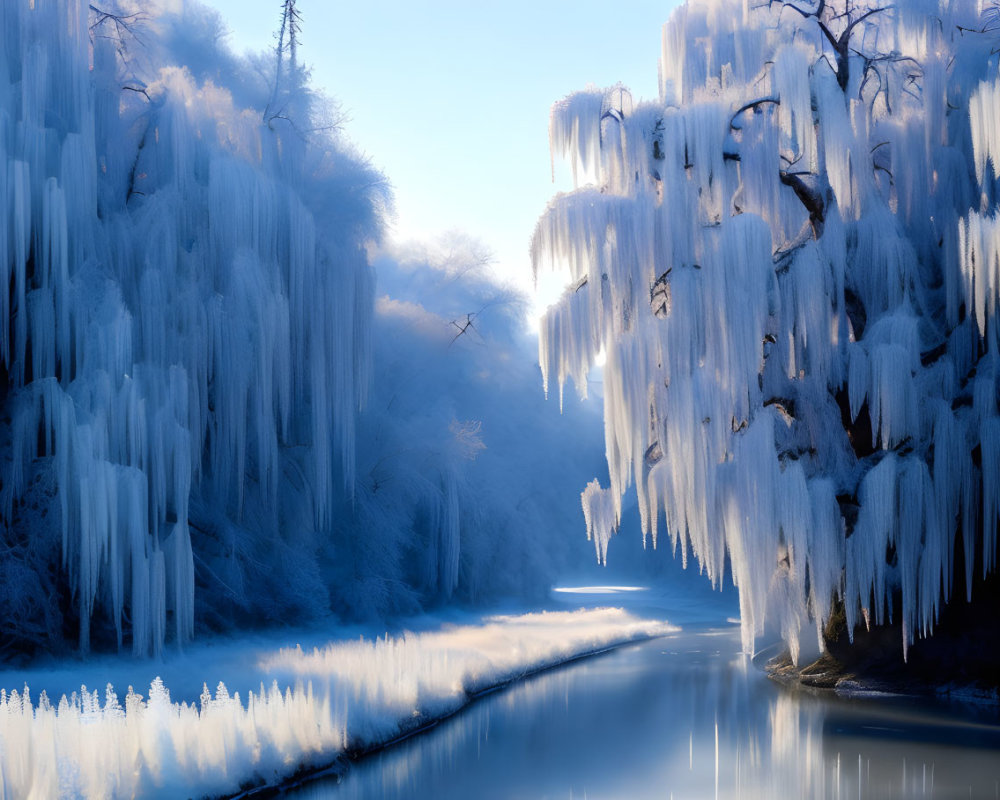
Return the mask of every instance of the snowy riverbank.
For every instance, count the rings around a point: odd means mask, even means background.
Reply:
[[[0,674],[0,797],[73,797],[192,796],[232,794],[252,786],[277,783],[300,770],[321,767],[349,750],[373,747],[462,707],[477,692],[581,655],[675,630],[665,622],[639,618],[621,609],[600,608],[489,617],[427,629],[427,620],[414,621],[424,630],[380,637],[319,641],[315,632],[280,647],[274,639],[206,646],[161,662],[106,663],[106,677],[94,680],[101,663]],[[153,668],[167,678],[153,680],[147,694],[113,689]],[[55,701],[54,686],[71,687],[74,674],[106,689],[81,689]],[[192,675],[218,688],[190,695]],[[11,691],[22,679],[28,686]],[[180,679],[172,697],[173,677]]]

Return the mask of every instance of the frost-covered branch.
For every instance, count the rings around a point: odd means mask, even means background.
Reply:
[[[271,96],[264,111],[264,119],[270,128],[275,120],[282,120],[292,123],[294,128],[298,129],[288,110],[289,104],[296,101],[304,89],[304,77],[298,62],[298,48],[302,19],[295,0],[283,0],[281,19],[275,49],[275,66]],[[288,56],[286,65],[286,52]]]
[[[856,30],[864,23],[876,15],[894,9],[892,5],[870,7],[859,12],[849,6],[839,13],[835,11],[833,6],[828,7],[825,0],[820,0],[815,8],[804,8],[789,0],[769,0],[768,7],[779,5],[781,10],[791,9],[803,17],[814,21],[825,39],[833,51],[836,63],[835,68],[838,84],[841,90],[846,92],[850,82],[850,63],[851,41]],[[835,32],[834,27],[840,27],[839,31]]]
[[[765,97],[744,104],[733,113],[729,123],[732,130],[740,130],[742,127],[736,124],[738,118],[744,113],[751,110],[755,111],[766,104],[780,105],[780,99],[775,97]]]
[[[465,314],[464,319],[458,320],[451,320],[450,325],[459,331],[452,337],[450,344],[452,344],[460,337],[466,334],[470,329],[476,332],[478,332],[474,324],[474,319],[478,316],[478,312]]]
[[[130,14],[122,14],[100,8],[90,3],[88,8],[93,20],[88,24],[92,36],[107,38],[114,41],[119,52],[124,57],[128,51],[127,41],[131,39],[139,42],[141,41],[137,32],[138,26],[146,20],[146,16],[140,12],[134,12]],[[112,28],[112,33],[104,33],[106,26]]]
[[[826,205],[822,193],[814,187],[809,185],[804,179],[803,174],[785,171],[779,171],[779,178],[782,184],[792,189],[809,214],[809,218],[815,237],[818,238],[822,236]]]

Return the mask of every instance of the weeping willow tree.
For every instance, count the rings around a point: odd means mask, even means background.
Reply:
[[[893,6],[865,2],[757,3],[734,0],[691,0],[664,25],[659,99],[635,104],[623,87],[575,93],[553,106],[550,131],[554,158],[569,159],[577,188],[554,198],[538,223],[533,244],[535,270],[568,270],[572,283],[542,321],[540,356],[546,386],[571,380],[585,393],[587,371],[604,351],[604,413],[610,488],[591,484],[582,495],[589,531],[602,555],[620,520],[622,496],[635,486],[645,535],[656,545],[660,529],[717,584],[728,560],[740,595],[744,647],[749,651],[767,623],[779,629],[796,661],[803,635],[812,628],[820,647],[833,607],[842,604],[849,629],[901,620],[904,657],[915,637],[930,635],[959,578],[966,589],[996,568],[1000,464],[997,303],[1000,286],[1000,224],[997,219],[1000,94],[995,46],[996,8],[969,0],[917,0]]]

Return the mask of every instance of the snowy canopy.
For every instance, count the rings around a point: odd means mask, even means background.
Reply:
[[[591,406],[568,407],[564,416],[544,401],[516,295],[489,277],[489,254],[470,237],[388,251],[379,243],[389,199],[386,180],[341,138],[335,106],[312,93],[296,51],[301,20],[290,2],[275,23],[283,33],[272,52],[238,58],[226,49],[220,18],[196,2],[0,0],[0,263],[8,288],[0,301],[0,658],[72,647],[152,654],[199,631],[315,621],[383,618],[451,601],[469,603],[545,592],[551,575],[587,547],[568,534],[584,518],[571,489],[601,466],[600,423]]]
[[[644,534],[656,544],[663,531],[718,584],[729,568],[740,592],[745,647],[750,650],[767,623],[781,632],[797,660],[802,632],[814,627],[820,643],[835,600],[843,600],[848,624],[902,620],[904,646],[931,631],[959,576],[965,591],[996,566],[996,534],[1000,484],[996,310],[1000,283],[1000,226],[997,222],[1000,92],[991,9],[973,0],[899,3],[689,1],[664,26],[659,99],[622,103],[622,87],[576,94],[554,105],[550,130],[554,157],[568,157],[578,188],[553,200],[538,223],[532,251],[536,270],[567,269],[573,283],[541,323],[540,360],[549,390],[572,378],[579,390],[602,351],[609,498],[593,483],[582,496],[601,559],[627,489],[637,490]]]
[[[3,1],[0,14],[0,194],[5,212],[0,231],[0,268],[6,290],[0,300],[0,359],[9,443],[0,499],[0,517],[29,552],[39,552],[56,515],[63,565],[78,614],[80,645],[87,649],[95,606],[108,607],[121,645],[127,627],[135,653],[158,651],[168,633],[181,642],[191,635],[194,615],[195,566],[190,525],[192,498],[252,527],[273,528],[290,485],[309,527],[327,524],[330,498],[354,482],[354,419],[367,383],[372,282],[363,246],[378,233],[377,197],[370,170],[323,137],[304,138],[309,122],[306,99],[267,114],[241,109],[230,92],[172,62],[162,45],[183,21],[147,4],[109,6],[106,12],[73,0]],[[5,618],[31,599],[29,582],[16,579],[25,562],[7,558]],[[325,214],[321,194],[338,197],[338,215]],[[294,75],[278,72],[281,99]]]

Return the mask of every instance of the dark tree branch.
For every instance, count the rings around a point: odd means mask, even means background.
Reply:
[[[461,321],[452,320],[450,324],[458,329],[458,333],[453,337],[449,345],[454,343],[458,338],[466,333],[470,329],[478,333],[478,329],[476,329],[473,320],[478,314],[478,312],[465,315],[465,319]]]
[[[731,117],[730,126],[731,130],[742,130],[736,123],[737,117],[750,110],[754,110],[765,104],[769,104],[780,105],[780,99],[773,97],[766,97],[755,100],[744,105],[735,111]]]
[[[816,189],[808,185],[802,178],[802,173],[795,173],[783,171],[778,174],[782,184],[791,188],[809,213],[809,219],[813,228],[814,236],[818,239],[822,234],[825,218],[825,201],[821,193]]]
[[[130,91],[139,94],[143,95],[147,101],[152,102],[147,90],[143,87],[137,87],[126,85],[122,86],[122,91]]]
[[[136,27],[147,19],[141,12],[124,15],[106,11],[92,4],[88,4],[89,11],[95,16],[88,28],[93,38],[105,38],[115,42],[116,48],[123,59],[127,58],[128,50],[127,39],[132,39],[141,44],[142,42],[136,31]],[[113,33],[107,34],[98,32],[106,24],[113,26]]]
[[[853,17],[854,10],[850,7],[838,14],[834,13],[829,16],[829,22],[824,17],[827,10],[825,0],[821,0],[815,8],[803,8],[787,0],[769,0],[768,7],[778,2],[783,9],[790,8],[805,19],[813,19],[834,53],[836,64],[835,72],[840,89],[846,92],[849,81],[849,68],[850,42],[856,28],[875,15],[894,8],[891,4],[867,9],[857,17]],[[830,24],[843,23],[846,19],[846,23],[840,33],[836,34]]]

